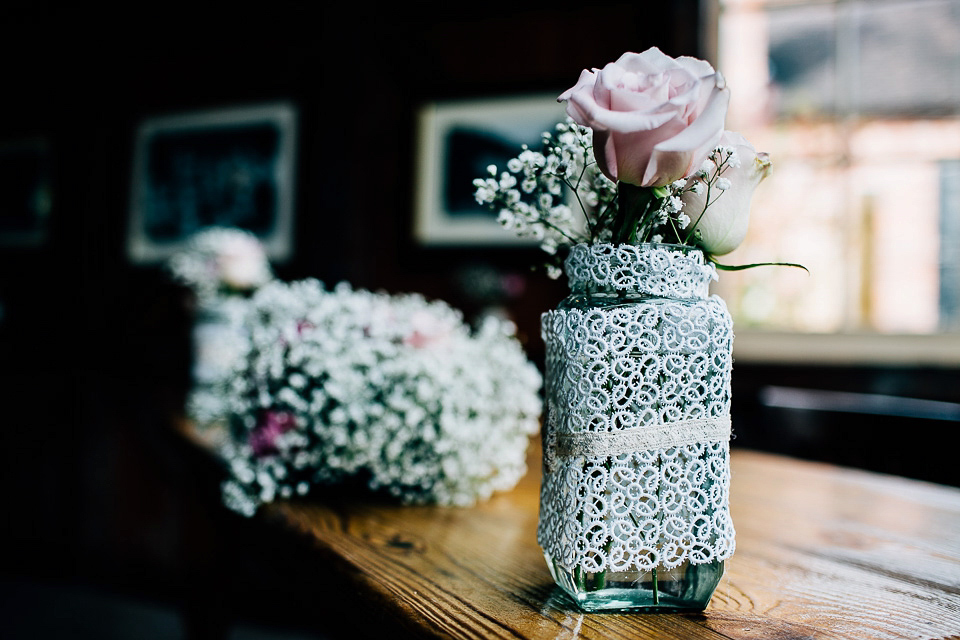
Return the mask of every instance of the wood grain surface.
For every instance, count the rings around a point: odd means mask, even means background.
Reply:
[[[530,472],[516,489],[471,508],[406,507],[347,497],[270,505],[263,516],[311,541],[317,556],[305,560],[336,574],[345,616],[350,615],[350,635],[382,637],[526,638],[933,638],[960,637],[960,490],[738,449],[732,454],[732,510],[737,532],[737,549],[707,610],[702,614],[584,614],[553,584],[535,539],[540,471],[538,446],[531,446]]]

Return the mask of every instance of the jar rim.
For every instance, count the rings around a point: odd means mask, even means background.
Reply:
[[[585,289],[626,291],[680,297],[701,297],[707,295],[709,281],[717,279],[716,267],[708,260],[700,248],[687,245],[677,245],[665,243],[642,243],[637,245],[601,243],[591,244],[584,243],[573,246],[565,262],[565,266],[571,291],[581,291]]]
[[[633,244],[627,243],[622,243],[618,244],[601,242],[597,243],[578,243],[572,246],[583,246],[588,248],[599,247],[610,247],[614,248],[627,247],[635,247],[639,248],[648,247],[660,247],[680,251],[686,253],[697,252],[706,255],[702,248],[695,245],[688,245],[675,243],[657,242],[645,242]]]

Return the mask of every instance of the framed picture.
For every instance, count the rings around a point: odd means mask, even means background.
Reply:
[[[50,145],[46,139],[39,138],[7,143],[0,145],[0,247],[37,247],[43,244],[47,238],[48,223],[52,208],[53,192],[53,172]]]
[[[166,259],[181,247],[190,236],[205,228],[216,226],[241,228],[254,233],[261,241],[269,258],[275,261],[287,260],[292,251],[296,126],[296,112],[290,104],[278,103],[154,118],[144,121],[137,130],[134,153],[128,255],[134,262],[147,263]]]
[[[556,94],[512,98],[426,104],[420,111],[414,234],[418,242],[425,245],[533,245],[536,241],[517,237],[497,223],[497,213],[478,204],[474,198],[473,180],[487,175],[487,167],[494,164],[503,172],[509,159],[518,155],[525,143],[532,149],[541,149],[541,133],[553,130],[555,124],[564,118],[564,107],[556,102]]]

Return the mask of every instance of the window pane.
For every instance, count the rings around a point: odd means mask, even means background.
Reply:
[[[744,245],[722,261],[733,264],[778,260],[803,263],[812,273],[770,267],[724,274],[718,287],[740,326],[808,332],[873,331],[888,333],[927,333],[960,329],[960,258],[960,222],[958,170],[960,159],[960,2],[947,0],[810,2],[766,2],[731,0],[721,3],[718,62],[733,91],[728,124],[773,158],[775,172],[759,188],[753,202],[751,228]]]
[[[858,110],[865,113],[924,116],[955,113],[960,99],[960,77],[958,61],[960,54],[960,4],[955,0],[924,0],[907,2],[859,2],[851,6],[849,31],[859,44],[859,60],[855,60]]]

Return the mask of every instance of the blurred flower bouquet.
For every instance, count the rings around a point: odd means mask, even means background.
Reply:
[[[457,311],[442,302],[430,302],[417,295],[392,296],[339,286],[330,291],[313,279],[286,284],[275,280],[252,296],[248,317],[251,339],[239,365],[223,382],[231,432],[224,452],[231,473],[222,490],[226,506],[246,515],[278,497],[305,495],[314,485],[358,481],[410,503],[469,504],[515,485],[525,471],[525,454],[529,436],[538,430],[541,407],[539,371],[527,360],[510,324],[489,318],[472,334]]]

